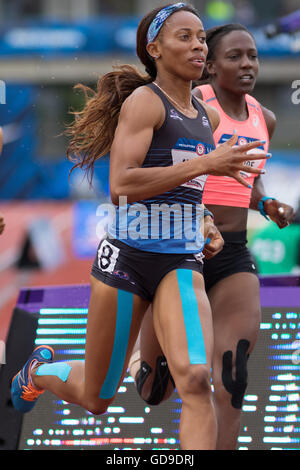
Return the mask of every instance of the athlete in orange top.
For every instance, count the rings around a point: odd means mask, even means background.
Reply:
[[[287,226],[293,219],[294,213],[293,208],[270,197],[266,196],[260,176],[254,178],[247,173],[247,165],[263,167],[264,162],[252,161],[250,155],[243,176],[249,179],[249,187],[242,186],[231,178],[213,176],[209,176],[205,186],[203,200],[206,206],[214,215],[214,222],[221,233],[225,242],[223,250],[216,255],[208,243],[205,250],[204,274],[206,289],[212,307],[214,336],[213,379],[215,404],[218,428],[217,449],[235,449],[239,431],[242,403],[247,384],[247,360],[255,344],[259,330],[261,316],[259,282],[254,262],[246,246],[248,209],[260,210],[262,214],[270,218],[281,228]],[[220,117],[220,123],[214,135],[216,145],[230,138],[234,133],[238,135],[238,144],[254,140],[265,140],[264,150],[268,150],[269,142],[274,132],[276,120],[273,112],[260,105],[250,94],[254,88],[259,66],[255,42],[251,34],[241,25],[228,25],[214,28],[207,32],[208,52],[206,74],[206,84],[196,88],[193,93],[208,105],[217,109]],[[173,389],[172,379],[162,352],[156,339],[150,314],[145,318],[136,352],[132,357],[130,371],[135,378],[139,393],[148,403],[157,404],[169,396]]]
[[[244,95],[246,110],[248,117],[244,120],[234,119],[223,110],[216,96],[213,86],[209,83],[196,88],[193,93],[200,98],[206,103],[218,110],[220,118],[220,123],[214,134],[215,142],[217,146],[226,141],[234,132],[238,135],[237,145],[256,140],[265,141],[264,150],[268,152],[269,144],[269,134],[263,110],[255,98],[248,94]],[[206,183],[204,200],[205,204],[212,205],[249,208],[251,199],[252,187],[255,181],[255,177],[245,171],[244,177],[249,181],[249,187],[243,186],[237,182],[232,178],[220,177],[210,175]],[[251,156],[246,165],[262,168],[264,167],[266,160],[251,160]],[[240,80],[246,81],[245,78]],[[265,110],[266,114],[269,111]]]

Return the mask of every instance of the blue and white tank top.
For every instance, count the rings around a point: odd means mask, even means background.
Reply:
[[[207,175],[202,175],[171,190],[159,195],[130,204],[126,204],[126,197],[123,198],[123,203],[116,207],[116,216],[108,231],[109,237],[116,238],[125,243],[140,250],[159,253],[198,253],[203,250],[204,240],[201,230],[201,222],[203,222],[203,213],[202,196]],[[153,84],[148,85],[159,97],[165,106],[165,121],[159,130],[154,131],[152,141],[142,166],[143,168],[152,167],[164,167],[174,165],[195,158],[199,158],[215,149],[214,139],[209,119],[204,108],[193,95],[192,99],[193,105],[198,112],[197,118],[189,118],[183,114],[170,102],[162,91]]]

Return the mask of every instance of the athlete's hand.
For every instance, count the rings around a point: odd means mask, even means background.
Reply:
[[[266,213],[270,218],[273,221],[277,224],[280,229],[285,227],[292,223],[295,215],[294,208],[277,200],[268,199],[264,203],[264,209]]]
[[[207,260],[213,257],[217,254],[222,250],[224,245],[224,241],[219,231],[215,225],[212,218],[210,216],[206,216],[204,220],[204,235],[206,242],[203,250],[203,254]]]
[[[1,235],[4,230],[5,226],[4,218],[2,214],[0,212],[0,233]]]
[[[208,174],[220,176],[227,176],[232,177],[244,186],[249,187],[249,183],[240,175],[241,171],[257,175],[264,174],[265,170],[257,168],[253,168],[244,164],[247,161],[268,159],[271,155],[264,152],[247,154],[247,152],[258,147],[263,145],[264,141],[256,141],[241,145],[235,146],[238,138],[237,134],[234,134],[229,140],[219,146],[213,151],[204,157],[208,166]]]

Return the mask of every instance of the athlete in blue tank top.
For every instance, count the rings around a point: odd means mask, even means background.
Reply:
[[[200,203],[206,174],[234,176],[241,184],[247,184],[240,174],[244,162],[248,160],[247,151],[260,145],[260,141],[233,149],[236,139],[231,139],[214,150],[210,127],[204,110],[191,96],[191,82],[201,77],[207,52],[204,27],[196,10],[187,4],[180,3],[154,9],[142,19],[137,32],[138,56],[147,68],[148,75],[142,75],[132,66],[124,66],[100,78],[97,91],[86,103],[84,110],[78,114],[71,130],[72,140],[69,149],[81,158],[78,166],[93,170],[94,162],[110,150],[110,189],[112,202],[118,206],[121,195],[129,205],[128,212],[138,204],[143,214],[140,225],[138,217],[125,226],[118,216],[116,227],[117,238],[108,237],[100,242],[92,272],[84,361],[53,362],[54,351],[47,346],[39,346],[32,354],[24,366],[15,376],[12,383],[12,400],[15,407],[22,412],[29,411],[45,389],[67,402],[77,404],[94,414],[103,414],[113,401],[126,373],[129,359],[144,315],[152,301],[153,317],[161,347],[164,351],[182,401],[180,433],[180,448],[185,449],[214,449],[216,444],[216,422],[210,386],[213,344],[211,310],[204,288],[201,263],[196,260],[194,254],[203,244],[203,238],[190,237],[191,231],[197,226],[198,212],[182,217],[182,207],[188,203],[195,211]],[[150,221],[150,231],[154,230],[154,237],[136,240],[139,229],[149,231],[149,212],[153,202],[177,205],[173,218],[175,223],[170,230],[170,241],[165,239],[164,216],[161,229]],[[216,112],[210,111],[210,118],[216,126]],[[197,243],[193,250],[186,246],[186,241]],[[124,227],[131,237],[121,237]],[[157,87],[162,89],[168,100],[157,91]],[[259,173],[257,169],[248,168],[250,172]],[[265,157],[258,154],[257,159]]]
[[[203,191],[207,175],[201,175],[171,190],[147,199],[140,200],[138,205],[134,204],[128,204],[118,207],[115,221],[109,230],[109,234],[131,246],[144,251],[170,253],[197,253],[202,251],[204,244],[203,234],[199,231],[204,214],[204,210],[201,206]],[[192,97],[193,106],[197,111],[197,115],[194,119],[188,117],[175,108],[162,91],[154,83],[147,86],[159,96],[163,103],[165,110],[165,120],[159,130],[154,132],[152,141],[142,166],[144,168],[169,166],[206,155],[215,148],[211,125],[205,109],[196,98]],[[139,214],[138,220],[141,229],[137,233],[135,221],[137,217],[136,210]]]

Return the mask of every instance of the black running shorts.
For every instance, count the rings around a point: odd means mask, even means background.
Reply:
[[[156,290],[160,282],[166,274],[173,270],[180,269],[190,269],[203,275],[203,264],[201,255],[185,254],[173,254],[155,253],[138,250],[118,240],[105,238],[100,243],[98,248],[96,257],[93,264],[91,273],[94,277],[108,285],[131,292],[150,302],[152,301]]]
[[[207,292],[217,283],[221,280],[233,274],[244,272],[249,272],[257,275],[258,273],[254,258],[247,247],[247,234],[246,230],[241,232],[222,232],[221,234],[225,242],[222,251],[212,258],[208,260],[204,260],[204,266],[203,271],[205,282],[205,287]]]

